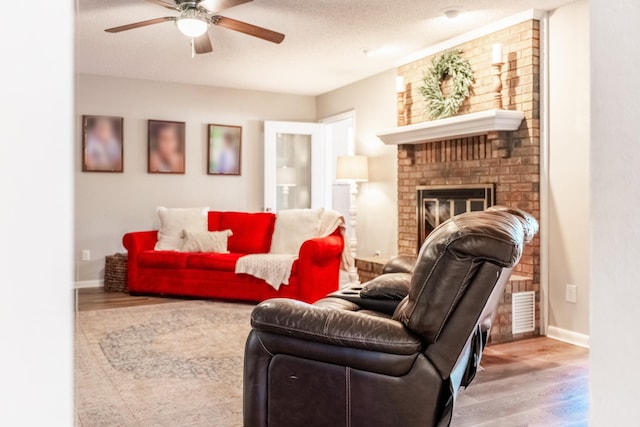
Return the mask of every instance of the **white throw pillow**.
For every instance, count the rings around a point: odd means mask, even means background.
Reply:
[[[301,246],[305,241],[319,236],[320,220],[324,211],[323,207],[318,209],[300,209],[284,210],[277,213],[276,218],[270,253],[275,254],[298,254]]]
[[[158,206],[157,211],[160,222],[160,227],[158,233],[158,240],[155,246],[155,250],[160,251],[181,251],[183,242],[182,237],[183,230],[196,231],[207,231],[207,214],[209,207],[178,209],[170,209]]]
[[[183,244],[181,250],[183,252],[201,252],[224,253],[229,253],[228,248],[228,237],[234,234],[231,230],[226,230],[213,232],[205,231],[197,231],[183,230],[182,236],[183,240]]]

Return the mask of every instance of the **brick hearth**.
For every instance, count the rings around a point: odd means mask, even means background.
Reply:
[[[426,185],[496,184],[496,204],[521,208],[539,218],[540,210],[539,168],[540,156],[539,100],[539,21],[532,20],[458,46],[475,70],[476,80],[472,95],[465,103],[459,114],[491,109],[493,97],[490,70],[491,47],[492,43],[502,43],[508,60],[503,69],[503,108],[525,112],[525,118],[517,132],[494,132],[479,136],[413,145],[401,145],[398,150],[399,254],[415,256],[417,251],[416,187]],[[522,277],[510,283],[501,302],[492,333],[492,341],[499,342],[539,334],[540,244],[538,236],[527,248],[514,273]],[[513,336],[511,332],[511,292],[536,291],[536,329],[534,333]],[[412,92],[413,107],[407,124],[425,122],[424,105],[417,89],[431,61],[430,56],[399,68],[398,75],[403,76]]]

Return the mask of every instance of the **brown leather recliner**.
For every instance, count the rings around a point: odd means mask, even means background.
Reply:
[[[460,215],[442,224],[427,237],[414,266],[405,260],[396,260],[388,266],[384,275],[364,285],[345,289],[311,305],[292,300],[276,299],[263,302],[253,310],[251,321],[253,327],[246,344],[244,374],[244,427],[379,426],[403,427],[448,425],[457,391],[472,381],[488,336],[496,308],[512,269],[519,261],[524,245],[537,231],[537,221],[527,213],[509,208],[494,208],[488,211]]]

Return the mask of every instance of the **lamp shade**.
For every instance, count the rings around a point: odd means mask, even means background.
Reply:
[[[360,182],[364,182],[368,181],[368,158],[365,156],[339,156],[337,160],[336,179],[339,180]]]
[[[278,186],[295,186],[297,181],[296,176],[296,169],[294,168],[283,167],[277,169],[276,174],[276,180]]]

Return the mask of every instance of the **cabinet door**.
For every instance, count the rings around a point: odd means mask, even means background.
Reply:
[[[331,207],[331,181],[326,170],[326,159],[328,155],[328,150],[325,143],[323,124],[314,123],[265,121],[264,207],[266,211],[275,212],[280,210],[306,208]]]

